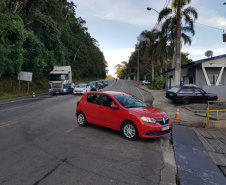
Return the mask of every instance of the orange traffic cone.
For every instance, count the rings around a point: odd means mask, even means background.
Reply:
[[[180,120],[179,117],[179,107],[177,107],[176,114],[174,119],[176,120]]]

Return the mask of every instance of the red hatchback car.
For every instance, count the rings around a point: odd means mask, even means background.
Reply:
[[[136,97],[130,94],[125,93],[121,92],[107,91],[100,91],[96,92],[89,92],[82,96],[80,100],[77,104],[76,114],[77,118],[78,125],[83,127],[89,122],[95,124],[103,126],[120,131],[121,131],[124,137],[129,140],[135,140],[139,137],[144,138],[153,138],[157,137],[164,136],[171,133],[172,125],[171,121],[167,113],[157,108],[150,106],[148,106]]]

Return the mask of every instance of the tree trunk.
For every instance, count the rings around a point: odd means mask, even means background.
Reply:
[[[177,32],[176,41],[176,54],[175,73],[174,78],[175,84],[173,85],[178,86],[180,85],[181,67],[180,53],[180,49],[181,41],[180,43],[181,35],[181,11],[180,0],[178,0],[177,17],[177,25],[176,30],[177,30],[176,34]]]
[[[152,82],[154,82],[154,61],[152,57]]]
[[[174,41],[173,45],[174,51],[173,50],[172,64],[172,69],[174,69],[176,64],[176,38],[175,36],[173,43]]]
[[[160,72],[161,73],[162,73],[163,69],[162,71],[162,67],[161,65]],[[163,79],[161,74],[160,76],[161,81]]]

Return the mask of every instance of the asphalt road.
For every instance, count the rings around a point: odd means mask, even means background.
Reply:
[[[136,141],[132,141],[124,140],[120,132],[91,124],[86,127],[78,127],[75,115],[77,101],[81,98],[81,95],[56,95],[52,96],[47,94],[41,96],[20,98],[0,101],[0,185],[56,185],[60,184],[67,185],[84,185],[92,184],[96,185],[119,184],[137,184],[142,185],[159,184],[163,184],[165,178],[164,173],[170,173],[166,171],[164,172],[168,154],[167,155],[164,143],[168,143],[170,136],[154,139],[140,139]],[[132,81],[120,80],[108,87],[107,90],[111,90],[127,92],[136,96],[148,104],[152,104],[152,98],[150,94],[134,86]],[[175,178],[171,176],[168,180],[169,183],[171,178]]]

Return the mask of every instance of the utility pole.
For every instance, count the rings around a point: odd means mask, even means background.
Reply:
[[[137,81],[139,81],[139,51],[140,47],[139,49],[140,41],[140,35],[138,39],[137,49],[138,53],[137,66]]]
[[[177,14],[177,18],[176,33],[176,54],[175,61],[176,59],[175,64],[175,73],[174,77],[175,81],[175,86],[180,86],[181,70],[181,5],[180,1],[182,0],[178,0]]]
[[[137,68],[137,81],[139,81],[139,44],[138,46],[138,55]]]

